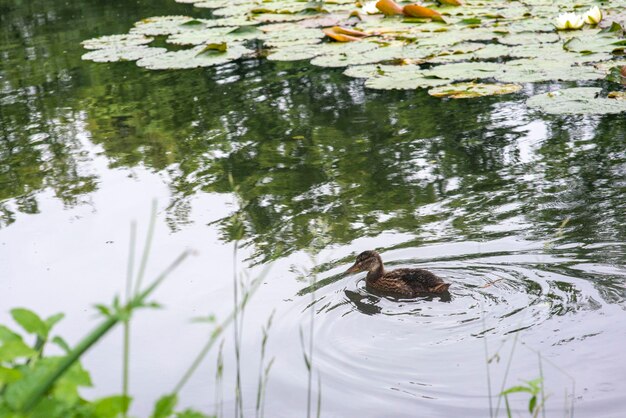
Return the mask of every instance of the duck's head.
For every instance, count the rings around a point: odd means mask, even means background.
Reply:
[[[366,271],[371,271],[379,269],[382,265],[382,261],[379,254],[375,251],[365,251],[357,256],[356,261],[344,274],[348,274],[361,272]]]

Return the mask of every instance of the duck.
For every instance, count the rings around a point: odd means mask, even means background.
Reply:
[[[368,250],[363,252],[358,255],[355,262],[344,274],[349,274],[367,271],[366,282],[366,288],[380,292],[397,296],[414,297],[426,294],[439,294],[448,292],[451,283],[446,283],[439,277],[428,270],[420,269],[403,268],[390,271],[386,271],[381,257],[377,251]]]

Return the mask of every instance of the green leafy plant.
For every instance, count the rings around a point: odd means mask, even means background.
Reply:
[[[537,417],[543,408],[547,398],[543,393],[543,378],[540,377],[529,381],[525,381],[525,384],[521,385],[513,386],[500,393],[500,396],[504,398],[507,413],[507,417],[511,418],[512,415],[509,403],[508,396],[515,393],[528,393],[530,397],[528,404],[528,410],[533,418]]]

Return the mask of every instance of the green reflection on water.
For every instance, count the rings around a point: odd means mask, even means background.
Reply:
[[[510,235],[546,240],[561,234],[563,241],[581,243],[624,241],[626,204],[626,121],[622,116],[545,118],[527,111],[521,98],[491,98],[468,101],[444,101],[430,97],[424,92],[372,92],[337,71],[320,70],[303,64],[281,64],[250,60],[215,69],[149,73],[131,64],[97,64],[81,61],[80,41],[94,36],[126,31],[133,21],[152,15],[184,13],[200,16],[197,9],[168,0],[131,2],[85,2],[71,5],[61,1],[1,3],[0,66],[0,228],[16,221],[16,212],[37,213],[42,191],[50,191],[67,206],[77,205],[98,187],[99,173],[84,169],[94,143],[102,148],[112,168],[142,165],[157,172],[167,172],[172,195],[170,208],[173,228],[188,221],[188,199],[200,192],[230,193],[229,173],[238,187],[241,217],[260,260],[273,259],[313,245],[339,244],[388,231],[408,232],[416,237],[411,245],[441,241],[495,238]],[[229,219],[221,222],[227,240]],[[618,251],[614,260],[624,262],[624,255]],[[561,231],[563,219],[571,219]]]

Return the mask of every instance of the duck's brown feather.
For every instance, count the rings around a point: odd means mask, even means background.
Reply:
[[[387,293],[391,293],[409,296],[415,296],[426,293],[441,293],[446,292],[450,284],[443,282],[443,280],[429,271],[421,269],[412,269],[404,268],[386,272],[380,277],[367,280],[367,286],[373,289]]]

